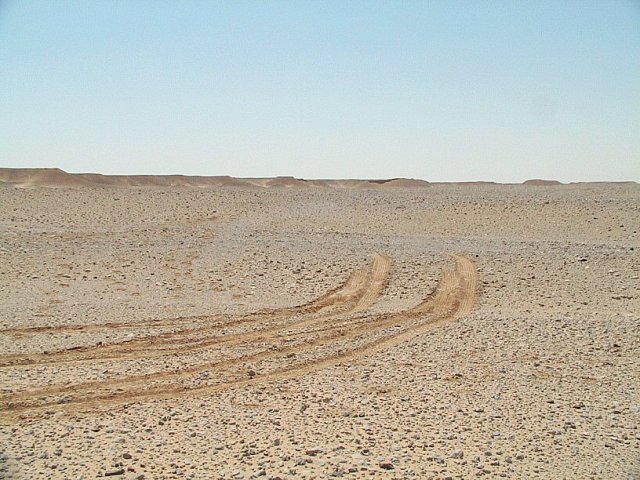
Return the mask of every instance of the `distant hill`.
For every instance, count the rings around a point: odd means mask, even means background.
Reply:
[[[532,179],[530,179],[523,182],[523,185],[534,186],[547,186],[562,185],[562,183],[556,180],[533,179]]]
[[[199,188],[216,187],[246,187],[278,189],[287,188],[343,188],[364,189],[405,188],[422,188],[439,185],[480,186],[500,185],[499,183],[483,181],[471,182],[430,182],[418,179],[402,178],[378,179],[302,179],[289,176],[281,176],[265,178],[239,178],[228,176],[145,175],[106,175],[95,173],[69,173],[57,168],[0,168],[0,186],[29,187],[156,187],[195,187]],[[530,179],[522,183],[523,186],[557,186],[566,185],[556,180]],[[634,182],[586,182],[591,184],[602,183],[636,183]]]
[[[227,176],[196,176],[174,175],[105,175],[93,173],[69,173],[57,168],[30,168],[22,169],[0,168],[0,184],[22,187],[164,187],[248,187],[271,188],[386,188],[391,187],[414,188],[430,186],[429,182],[422,180],[400,178],[377,180],[308,180],[285,176],[268,178],[238,178]]]

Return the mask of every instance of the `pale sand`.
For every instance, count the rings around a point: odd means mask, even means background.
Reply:
[[[524,185],[437,185],[405,180],[379,183],[347,181],[311,184],[299,179],[226,179],[227,185],[182,180],[181,187],[168,187],[165,180],[145,176],[144,186],[119,187],[86,175],[80,184],[61,171],[20,174],[3,170],[0,188],[0,475],[6,478],[97,478],[112,473],[114,478],[503,478],[640,479],[640,186],[634,183],[561,185],[536,180]]]

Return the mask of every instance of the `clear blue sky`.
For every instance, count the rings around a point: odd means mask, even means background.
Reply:
[[[153,0],[55,1],[0,0],[0,167],[55,166],[74,172],[263,176],[286,175],[309,178],[369,178],[412,177],[430,180],[474,180],[519,181],[534,177],[564,180],[640,180],[640,2],[636,1],[333,1],[168,1]]]

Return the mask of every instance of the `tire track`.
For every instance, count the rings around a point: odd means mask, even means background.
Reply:
[[[164,319],[153,319],[134,322],[111,322],[99,324],[85,324],[50,326],[18,327],[4,329],[0,330],[0,334],[13,335],[17,337],[41,333],[56,333],[84,331],[95,331],[147,327],[170,326],[181,323],[194,321],[210,320],[215,317],[221,319],[222,315],[207,315],[183,316]],[[263,315],[294,314],[299,311],[329,308],[334,304],[339,303],[340,299],[361,288],[368,272],[364,270],[355,270],[342,285],[327,292],[319,297],[301,305],[276,309],[266,309],[240,316],[242,318],[255,315]]]
[[[357,312],[366,311],[369,307],[373,305],[384,289],[388,280],[388,275],[391,263],[391,259],[385,255],[380,254],[376,254],[376,258],[373,265],[369,287],[359,299],[352,311]]]
[[[225,328],[234,327],[245,324],[271,322],[301,315],[302,319],[288,323],[288,327],[313,324],[327,320],[332,312],[352,311],[364,296],[372,304],[381,292],[381,285],[385,286],[391,265],[390,258],[376,253],[370,270],[355,270],[343,285],[304,305],[282,309],[264,310],[231,320],[227,322],[128,340],[103,346],[78,347],[50,353],[20,354],[0,356],[0,367],[10,367],[22,365],[36,365],[87,361],[94,360],[146,358],[171,354],[191,352],[222,343],[234,344],[244,340],[253,338],[258,334],[277,332],[282,326],[276,325],[255,331],[210,336],[205,333]],[[307,318],[314,313],[323,313],[320,317]],[[198,335],[194,339],[191,335]]]
[[[469,259],[461,255],[452,255],[456,263],[455,269],[445,271],[436,289],[419,304],[412,308],[395,314],[360,315],[355,326],[340,321],[335,325],[308,332],[281,332],[281,336],[274,337],[276,342],[297,335],[312,335],[293,345],[273,345],[265,350],[209,363],[203,363],[172,372],[161,371],[143,375],[68,386],[47,387],[0,397],[2,408],[9,416],[27,412],[38,412],[62,404],[65,410],[73,409],[88,410],[117,403],[166,398],[197,393],[214,392],[230,387],[247,385],[294,377],[347,360],[370,354],[406,341],[437,326],[444,324],[469,313],[473,306],[477,292],[478,276],[474,265]],[[195,386],[176,385],[176,381],[188,379],[195,374],[213,370],[220,383]],[[247,378],[246,367],[260,361],[280,361],[286,364]],[[311,354],[310,358],[296,363],[296,354]],[[337,352],[323,354],[320,347],[338,348]],[[353,341],[362,343],[343,350],[340,346]],[[314,337],[318,332],[325,332],[324,336]],[[319,351],[319,358],[313,355]],[[60,398],[59,394],[68,394]]]
[[[210,315],[200,315],[196,316],[187,316],[164,319],[155,319],[133,322],[111,322],[99,324],[83,324],[73,325],[51,326],[17,327],[0,330],[0,334],[11,335],[18,337],[22,337],[35,334],[50,333],[79,332],[87,332],[105,330],[110,330],[134,328],[171,326],[176,324],[209,319],[213,316]]]

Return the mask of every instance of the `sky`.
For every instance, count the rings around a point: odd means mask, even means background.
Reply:
[[[0,0],[0,167],[58,167],[70,172],[97,172],[107,174],[173,174],[254,177],[289,175],[305,178],[418,178],[434,181],[487,181],[518,182],[535,177],[565,181],[640,181],[640,0],[471,1],[314,1]]]

